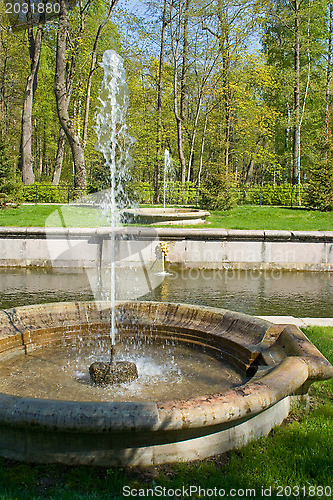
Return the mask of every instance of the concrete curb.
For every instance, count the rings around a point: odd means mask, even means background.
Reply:
[[[116,239],[119,243],[121,255],[126,254],[125,248],[128,242],[138,242],[138,248],[143,245],[154,261],[158,240],[167,243],[169,248],[166,261],[188,267],[200,267],[210,269],[237,269],[329,271],[333,272],[333,231],[314,231],[310,232],[294,231],[257,231],[214,229],[199,229],[136,227],[117,228]],[[109,252],[110,228],[105,227],[95,228],[64,228],[58,227],[38,228],[0,227],[0,266],[50,266],[52,261],[53,267],[95,267],[103,256],[103,261],[109,261]],[[131,255],[131,262],[140,262],[139,256]]]
[[[275,324],[291,324],[295,325],[299,327],[314,326],[329,327],[333,327],[333,318],[296,318],[292,316],[255,316],[264,320],[269,321]]]

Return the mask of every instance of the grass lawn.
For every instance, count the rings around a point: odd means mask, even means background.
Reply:
[[[333,213],[280,207],[256,206],[245,205],[225,212],[213,212],[209,219],[210,225],[195,226],[196,227],[223,228],[230,229],[293,230],[311,231],[316,230],[333,230]],[[10,209],[0,210],[0,226],[47,227],[61,226],[72,227],[95,227],[108,225],[106,220],[101,217],[99,211],[93,208],[77,207],[70,205],[57,206],[53,205],[23,205],[16,209]]]
[[[80,207],[76,207],[72,205],[48,205],[22,205],[15,209],[8,209],[0,210],[0,226],[38,227],[95,227],[107,225],[107,221],[101,217],[100,211],[92,208]]]
[[[316,383],[312,385],[309,412],[302,408],[295,410],[283,425],[274,429],[269,435],[239,450],[209,459],[189,464],[173,465],[145,468],[126,469],[122,468],[73,467],[54,465],[31,465],[0,459],[0,500],[34,500],[41,499],[84,500],[127,498],[121,493],[125,485],[138,489],[157,486],[168,489],[197,486],[207,489],[211,488],[224,489],[227,495],[232,488],[232,498],[240,499],[249,498],[270,498],[295,499],[332,498],[333,494],[333,379],[322,383]],[[333,364],[333,328],[312,327],[302,330]],[[272,494],[266,495],[261,494],[262,489],[272,488]],[[187,497],[182,495],[178,498],[200,498],[196,493]],[[255,489],[255,496],[249,492],[245,495],[245,489]],[[326,486],[328,495],[320,488]],[[163,498],[177,498],[166,494]],[[221,498],[207,496],[203,498]]]
[[[211,223],[210,227],[214,227],[230,229],[286,230],[313,231],[329,231],[333,230],[333,213],[299,209],[292,209],[283,207],[259,206],[244,205],[225,212],[214,212],[209,219]]]

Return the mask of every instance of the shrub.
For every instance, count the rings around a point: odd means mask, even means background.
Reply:
[[[196,204],[198,190],[196,186],[193,182],[187,182],[183,184],[179,181],[171,181],[166,184],[165,196],[167,205],[168,204],[182,205],[187,204],[191,205]],[[127,186],[128,191],[132,198],[139,203],[154,203],[154,187],[148,182],[142,182],[140,183],[133,183]],[[164,195],[164,185],[161,181],[159,193],[160,197],[160,202],[163,203]]]
[[[40,183],[36,182],[24,187],[23,193],[23,197],[24,201],[28,202],[49,203],[66,203],[66,193],[61,191],[57,186],[54,186],[50,183],[44,182]]]
[[[166,203],[170,204],[181,205],[192,205],[196,204],[197,200],[197,193],[198,191],[196,185],[192,182],[186,182],[183,184],[179,181],[172,182],[168,182],[166,186]],[[164,186],[161,182],[160,189],[160,200],[163,201],[164,195]]]
[[[333,159],[329,155],[327,163],[323,161],[311,170],[311,177],[306,186],[305,193],[305,204],[309,207],[318,209],[324,211],[329,211],[333,210]]]
[[[299,197],[299,190],[300,188],[289,183],[273,186],[268,184],[263,186],[257,186],[250,188],[247,199],[251,203],[256,204],[260,204],[260,195],[262,205],[279,205],[284,206],[297,205]]]
[[[15,166],[13,160],[10,160],[9,157],[8,147],[0,140],[0,184],[1,206],[6,206],[7,203],[16,203],[20,201],[22,197],[23,184],[16,172]]]
[[[205,181],[200,193],[200,207],[213,210],[228,210],[235,207],[239,199],[239,194],[236,183],[231,176],[224,172],[223,173],[211,174]]]
[[[131,198],[135,200],[136,202],[141,203],[152,203],[154,198],[154,189],[153,187],[150,183],[146,182],[143,182],[139,183],[135,183],[131,184],[129,189]]]

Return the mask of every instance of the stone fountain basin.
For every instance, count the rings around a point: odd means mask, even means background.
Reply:
[[[333,376],[332,366],[297,327],[290,325],[278,325],[242,314],[221,309],[178,304],[133,301],[117,303],[117,309],[122,318],[122,328],[136,332],[143,331],[153,337],[166,336],[199,348],[220,351],[225,358],[251,377],[247,383],[227,391],[171,401],[131,402],[79,402],[21,397],[0,393],[0,455],[8,458],[32,462],[103,465],[148,465],[200,459],[238,447],[267,433],[287,416],[293,402],[307,395],[309,385],[316,380],[324,380]],[[73,337],[89,325],[93,331],[109,324],[110,310],[105,302],[79,302],[36,305],[0,311],[0,361],[23,353],[27,354],[57,341],[65,335]]]
[[[124,218],[124,222],[135,224],[156,224],[160,225],[167,224],[185,225],[200,224],[204,223],[207,217],[210,216],[210,212],[204,210],[198,209],[181,207],[179,208],[168,207],[164,208],[160,207],[153,208],[146,208],[133,209],[127,209],[122,212]]]

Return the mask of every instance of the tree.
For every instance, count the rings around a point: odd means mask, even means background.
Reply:
[[[91,61],[89,73],[86,90],[85,107],[84,119],[83,128],[83,134],[82,138],[83,148],[85,148],[88,132],[88,128],[89,114],[91,93],[92,81],[94,73],[96,68],[97,54],[98,44],[103,30],[106,25],[111,19],[112,13],[115,7],[119,0],[111,0],[106,18],[103,21],[98,27],[95,38],[91,55]]]
[[[324,140],[325,146],[323,152],[323,158],[325,162],[327,159],[327,149],[329,141],[330,133],[329,127],[330,109],[330,93],[332,65],[333,34],[333,5],[329,2],[327,10],[327,53],[326,76],[325,105],[324,122]]]
[[[258,6],[256,0],[215,0],[212,2],[204,2],[202,13],[202,23],[203,29],[208,31],[218,42],[218,48],[221,59],[220,71],[221,75],[220,100],[220,111],[224,116],[223,124],[221,122],[221,137],[220,141],[223,152],[223,162],[227,172],[231,165],[231,160],[232,146],[234,141],[233,134],[233,118],[232,114],[233,102],[233,92],[231,84],[232,74],[237,64],[239,53],[245,48],[249,38],[257,22]]]
[[[287,175],[294,184],[299,184],[313,161],[311,152],[311,148],[316,147],[318,128],[318,109],[323,110],[316,97],[321,83],[318,78],[321,71],[320,67],[323,53],[324,29],[323,4],[322,0],[278,0],[273,4],[268,4],[264,26],[264,49],[267,56],[268,64],[274,67],[276,79],[279,83],[274,99],[281,114],[281,119],[275,134],[276,140],[276,148],[285,167]]]
[[[90,10],[93,0],[88,0],[84,6],[81,0],[79,1],[79,28],[73,41],[70,36],[69,25],[69,0],[59,0],[60,8],[58,28],[56,58],[55,87],[55,91],[59,121],[66,135],[71,148],[74,166],[74,187],[78,189],[82,192],[86,192],[87,180],[83,145],[79,135],[75,129],[74,121],[69,112],[69,107],[73,86],[80,44],[84,31],[86,20]]]
[[[5,204],[10,201],[16,201],[20,198],[21,184],[16,173],[15,169],[15,165],[10,157],[10,149],[0,136],[0,206]]]
[[[178,147],[178,152],[181,169],[181,181],[183,185],[186,180],[186,162],[184,150],[183,124],[185,116],[185,99],[186,91],[187,65],[188,37],[188,26],[189,8],[190,0],[176,2],[172,0],[170,6],[170,17],[169,21],[170,29],[173,66],[173,82],[174,104],[174,113],[177,127]],[[180,83],[180,98],[179,95],[179,61],[180,57],[182,61]]]
[[[154,191],[154,199],[155,203],[159,203],[160,199],[159,194],[160,187],[161,167],[161,162],[162,152],[161,148],[162,136],[162,93],[163,71],[164,62],[165,40],[165,35],[167,24],[167,0],[164,0],[163,9],[162,20],[162,24],[160,45],[159,66],[158,73],[157,96],[157,122],[156,145],[156,159],[155,168]]]
[[[26,16],[27,22],[27,30],[29,49],[30,60],[31,62],[30,73],[27,80],[23,105],[22,116],[21,142],[20,151],[20,159],[19,163],[22,174],[23,184],[28,185],[34,182],[35,178],[33,170],[32,147],[32,116],[34,96],[37,88],[37,78],[42,45],[43,30],[45,22],[45,15],[44,11],[40,14],[36,33],[34,33],[33,17],[31,5],[31,0],[27,1],[27,12]]]
[[[315,166],[311,168],[311,178],[308,183],[306,189],[306,205],[312,208],[319,209],[323,211],[329,211],[333,210],[333,161],[332,148],[328,147],[326,151],[326,159],[320,161]]]

